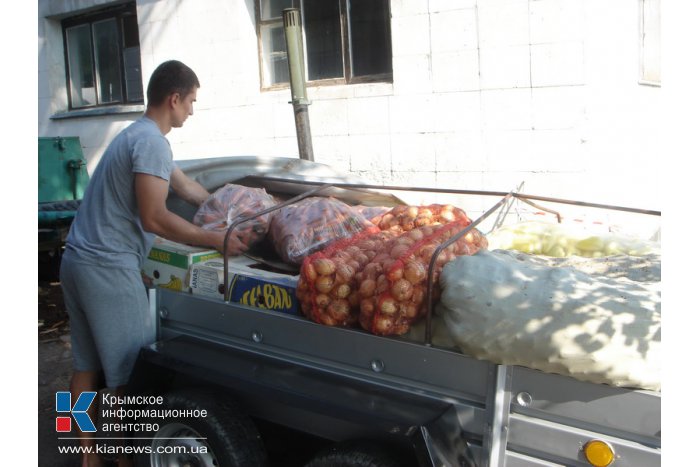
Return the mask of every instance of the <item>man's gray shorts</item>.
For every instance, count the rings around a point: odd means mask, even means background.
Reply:
[[[148,312],[147,294],[139,271],[102,267],[74,261],[67,255],[63,256],[61,266],[60,277],[65,303],[70,318],[71,340],[74,370],[79,371],[104,371],[107,388],[113,388],[127,383],[140,349],[145,345],[152,343],[155,337],[155,325]]]

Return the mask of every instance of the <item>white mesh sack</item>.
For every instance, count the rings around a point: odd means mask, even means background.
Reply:
[[[519,365],[548,372],[568,375],[583,381],[660,391],[661,351],[660,281],[633,281],[618,271],[626,261],[630,268],[648,266],[655,271],[659,256],[652,256],[630,261],[624,257],[608,260],[618,266],[615,277],[585,273],[581,269],[602,272],[601,258],[594,259],[598,265],[587,265],[577,260],[577,267],[551,266],[537,259],[505,252],[483,250],[472,256],[458,258],[444,266],[440,280],[443,293],[437,311],[453,341],[465,354],[500,364]],[[639,280],[640,274],[629,274]]]

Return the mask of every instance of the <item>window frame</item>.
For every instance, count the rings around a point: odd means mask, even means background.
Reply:
[[[76,15],[72,15],[61,20],[61,31],[63,42],[65,73],[65,84],[67,99],[67,108],[68,112],[90,113],[100,109],[131,108],[145,105],[145,91],[141,81],[141,100],[128,100],[126,71],[124,62],[125,40],[123,19],[132,15],[137,18],[136,2],[132,1],[95,10]],[[92,25],[110,19],[116,19],[119,58],[119,78],[122,97],[120,101],[100,102],[98,89],[100,81],[95,54],[95,31]],[[73,106],[73,88],[71,78],[69,46],[67,32],[70,28],[82,26],[88,25],[89,29],[93,82],[96,89],[95,104],[80,106]],[[141,44],[139,39],[139,61]]]
[[[343,62],[343,77],[314,80],[308,80],[308,64],[306,30],[303,25],[304,21],[304,0],[292,0],[292,7],[299,8],[302,20],[302,40],[304,52],[304,68],[307,86],[324,86],[347,85],[370,83],[393,83],[393,66],[391,72],[353,77],[351,70],[351,52],[348,10],[348,0],[339,0],[339,15],[341,38],[341,54]],[[263,52],[262,28],[271,24],[282,23],[282,19],[262,20],[261,4],[262,0],[255,0],[256,30],[258,41],[258,49],[260,89],[264,91],[272,91],[290,88],[290,82],[270,84],[265,83],[264,61],[266,57]],[[387,10],[387,21],[391,29],[391,0],[386,0]],[[389,30],[388,44],[390,52],[389,60],[391,63],[393,55],[391,31]]]

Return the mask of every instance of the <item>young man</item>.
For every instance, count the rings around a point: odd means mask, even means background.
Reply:
[[[153,325],[149,322],[147,296],[141,276],[142,265],[151,248],[155,235],[179,242],[223,249],[225,232],[205,231],[168,210],[166,204],[169,188],[186,201],[198,206],[209,196],[209,192],[187,176],[174,164],[171,148],[165,136],[171,129],[181,127],[192,113],[199,86],[198,78],[190,68],[178,61],[169,61],[158,66],[152,75],[147,88],[147,108],[145,115],[120,132],[107,148],[93,174],[69,233],[62,259],[60,278],[71,326],[71,338],[74,370],[70,387],[73,404],[82,392],[99,390],[100,375],[104,375],[106,387],[115,394],[122,394],[140,348],[149,343],[154,334]],[[233,234],[228,243],[229,255],[239,254],[246,249]],[[86,453],[83,457],[83,467],[102,466],[99,455]],[[95,446],[91,433],[80,433],[82,446]],[[95,423],[99,396],[91,405],[90,416]]]

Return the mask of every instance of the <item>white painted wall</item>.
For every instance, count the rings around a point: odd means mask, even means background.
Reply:
[[[660,210],[659,164],[662,154],[658,141],[661,89],[639,84],[639,0],[391,0],[394,83],[309,88],[311,126],[316,160],[365,176],[370,182],[506,191],[523,182],[527,193]],[[194,115],[185,126],[168,134],[176,159],[244,155],[297,156],[297,146],[289,90],[261,92],[253,0],[138,0],[144,87],[153,69],[165,59],[179,59],[193,67],[202,82]],[[79,135],[91,170],[111,138],[139,114],[59,120],[49,118],[67,107],[59,15],[102,2],[95,0],[39,0],[39,136]]]

